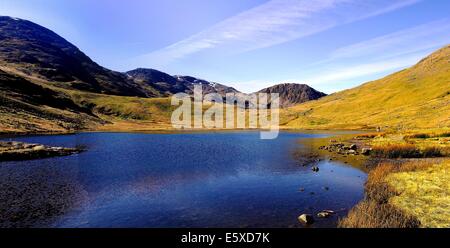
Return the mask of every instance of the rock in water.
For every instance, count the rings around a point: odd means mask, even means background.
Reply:
[[[46,149],[46,147],[42,145],[38,145],[40,146],[36,146],[32,148],[34,151],[41,151]]]
[[[312,171],[317,172],[319,172],[319,167],[315,166],[313,168],[312,166]]]
[[[328,218],[336,213],[334,212],[336,211],[330,210],[324,210],[320,212],[317,215],[318,218]]]
[[[298,217],[298,219],[299,221],[304,224],[309,225],[314,223],[314,219],[312,215],[308,214],[303,214]]]
[[[318,218],[329,218],[332,214],[328,212],[319,212],[317,215]]]

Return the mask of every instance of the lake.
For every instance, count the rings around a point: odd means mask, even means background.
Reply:
[[[15,137],[14,140],[56,146],[72,147],[85,146],[87,151],[76,155],[30,161],[0,163],[0,190],[1,226],[76,227],[303,227],[296,218],[303,213],[315,214],[319,211],[329,209],[336,211],[337,215],[328,219],[317,219],[313,227],[335,227],[339,217],[345,216],[348,210],[363,198],[366,175],[362,170],[334,161],[323,161],[319,163],[320,172],[316,173],[309,167],[300,166],[293,153],[303,148],[302,139],[327,136],[323,134],[307,134],[291,132],[281,132],[279,138],[274,140],[259,140],[259,132],[213,132],[208,133],[154,134],[124,133],[84,133],[69,135]]]

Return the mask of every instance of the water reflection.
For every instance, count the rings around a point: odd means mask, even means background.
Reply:
[[[1,210],[18,205],[22,214],[26,212],[26,219],[32,219],[40,225],[62,227],[279,227],[298,226],[297,217],[301,212],[312,212],[327,209],[348,209],[362,198],[365,174],[359,170],[330,161],[321,161],[321,173],[314,173],[308,168],[299,166],[298,161],[293,155],[301,146],[298,139],[322,136],[315,134],[283,133],[275,140],[260,140],[257,132],[239,132],[239,133],[141,134],[92,133],[66,136],[46,136],[22,137],[17,140],[69,147],[84,145],[88,147],[88,151],[78,155],[34,161],[0,163],[2,180],[9,178],[0,196],[8,201],[1,206]],[[50,206],[51,211],[43,216],[60,216],[57,218],[35,218],[35,213],[45,212],[45,206]],[[336,218],[319,221],[315,226],[335,226]],[[11,194],[23,194],[25,198],[15,205]]]

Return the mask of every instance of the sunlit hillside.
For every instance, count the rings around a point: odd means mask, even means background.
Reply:
[[[337,128],[350,129],[384,127],[397,129],[408,128],[450,127],[450,46],[446,46],[421,61],[417,65],[379,80],[367,83],[359,87],[336,93],[321,99],[292,107],[284,112],[282,123],[288,128],[311,128],[332,129]]]

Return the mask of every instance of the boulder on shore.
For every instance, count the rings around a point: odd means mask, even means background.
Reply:
[[[367,156],[371,154],[372,150],[372,148],[363,148],[361,154],[362,152],[362,154]]]

